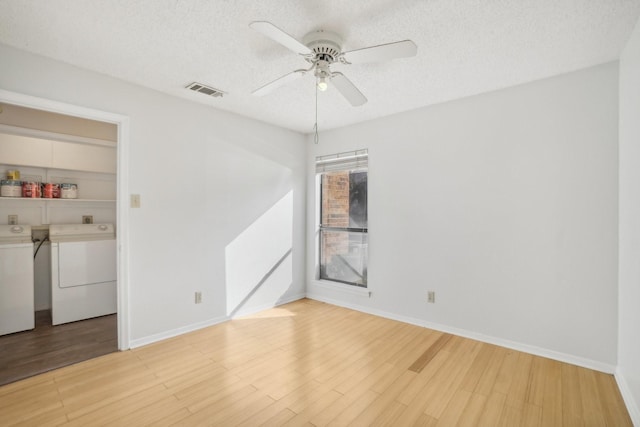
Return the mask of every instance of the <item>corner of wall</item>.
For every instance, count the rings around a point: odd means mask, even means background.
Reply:
[[[617,384],[632,421],[635,426],[640,426],[640,408],[635,401],[631,392],[631,390],[620,367],[618,367],[614,375]]]
[[[640,343],[637,338],[640,331],[640,315],[637,307],[640,295],[640,277],[638,256],[640,252],[637,242],[640,237],[640,204],[637,197],[640,186],[640,124],[637,119],[640,109],[640,19],[621,53],[619,73],[619,158],[618,175],[619,203],[618,222],[619,226],[618,261],[618,357],[615,378],[634,425],[640,426]]]

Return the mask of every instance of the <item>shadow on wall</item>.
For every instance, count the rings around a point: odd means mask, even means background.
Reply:
[[[229,317],[271,307],[278,304],[292,284],[293,278],[292,248],[293,244],[293,190],[291,190],[249,226],[230,243],[225,247],[226,295],[226,310]]]

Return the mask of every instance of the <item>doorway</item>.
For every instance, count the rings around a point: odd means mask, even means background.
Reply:
[[[128,279],[128,231],[129,227],[128,216],[128,170],[129,117],[67,104],[8,91],[0,90],[0,103],[29,108],[79,118],[113,124],[117,127],[116,150],[116,202],[115,212],[117,228],[116,238],[117,264],[117,315],[107,316],[87,321],[88,323],[81,325],[84,321],[53,327],[48,324],[47,313],[38,313],[36,319],[40,325],[40,339],[55,330],[64,343],[64,334],[75,329],[79,335],[81,330],[96,332],[99,337],[97,341],[119,350],[127,350],[129,346]],[[105,350],[90,349],[85,352],[85,358],[90,358],[92,354],[98,355]],[[109,336],[108,330],[116,326],[116,337]],[[20,333],[9,336],[14,341]],[[50,369],[60,366],[52,366]]]

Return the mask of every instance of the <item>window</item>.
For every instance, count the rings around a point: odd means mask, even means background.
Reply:
[[[368,234],[367,190],[368,178],[368,150],[358,151],[316,158],[316,171],[320,177],[319,266],[319,278],[367,288]]]

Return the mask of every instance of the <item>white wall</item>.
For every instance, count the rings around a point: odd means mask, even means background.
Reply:
[[[369,148],[369,288],[371,296],[342,292],[339,287],[326,287],[314,279],[316,250],[313,196],[308,204],[307,265],[308,296],[407,321],[464,334],[612,372],[617,360],[617,169],[618,65],[611,63],[578,72],[397,115],[320,134],[320,143],[309,150],[307,191],[313,195],[315,181],[312,167],[314,156],[362,148]],[[436,304],[426,304],[427,289],[436,291]]]
[[[302,135],[206,106],[185,101],[101,75],[0,45],[0,88],[7,90],[127,116],[130,120],[129,181],[130,191],[141,195],[141,209],[130,209],[130,291],[129,298],[132,344],[137,345],[226,318],[226,294],[225,251],[227,246],[290,192],[291,196],[289,223],[292,249],[291,262],[280,264],[279,271],[262,286],[276,286],[280,291],[276,300],[273,293],[257,292],[241,307],[244,313],[304,295],[304,239],[306,143]],[[259,268],[248,259],[244,268],[255,272],[255,277],[264,277],[269,272],[262,263]],[[194,291],[203,291],[203,304],[194,304]]]
[[[640,20],[621,56],[620,65],[620,118],[619,195],[620,201],[619,224],[619,353],[617,379],[632,417],[636,425],[640,425]]]

